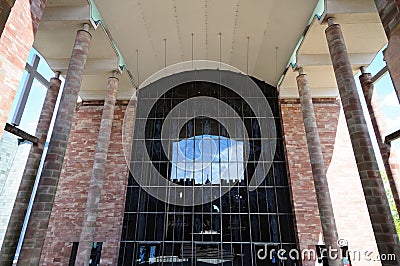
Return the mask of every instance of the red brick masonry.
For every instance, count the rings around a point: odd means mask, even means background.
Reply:
[[[80,107],[76,113],[52,212],[41,259],[41,265],[68,265],[73,241],[78,243],[81,230],[96,145],[102,112],[103,102],[89,102]],[[340,105],[336,99],[314,99],[314,106],[325,164],[328,169],[328,182],[332,181],[342,182],[349,185],[354,193],[346,197],[341,194],[348,192],[334,182],[334,190],[331,195],[334,207],[334,213],[342,222],[337,221],[339,237],[347,239],[352,247],[359,248],[365,245],[376,247],[365,204],[354,158],[352,154],[350,140],[339,139],[341,143],[335,143],[339,135],[345,135],[349,139],[345,124],[339,133],[338,128]],[[296,100],[281,100],[281,107],[288,163],[290,174],[296,224],[299,242],[301,249],[314,248],[318,241],[321,228],[304,127],[300,103]],[[105,176],[96,226],[95,241],[103,242],[101,265],[117,265],[118,250],[122,227],[127,179],[127,168],[122,148],[122,123],[127,102],[117,102],[115,110]],[[338,147],[339,156],[333,169],[331,162],[337,144],[347,146],[348,150]],[[315,265],[315,261],[303,262],[303,265]],[[357,209],[357,216],[351,215],[353,208]],[[346,209],[350,201],[353,207]],[[354,229],[356,223],[359,229]]]
[[[389,41],[388,46],[385,52],[385,60],[387,64],[389,71],[396,90],[399,101],[400,103],[400,51],[399,53],[400,45],[400,1],[398,0],[375,0],[375,3],[388,39]]]
[[[5,5],[3,10],[0,10],[0,17],[7,16],[8,18],[0,38],[0,89],[1,93],[0,98],[0,138],[7,120],[19,84],[34,40],[45,5],[46,0],[36,0],[26,1],[20,0],[16,1],[9,14],[7,14],[10,10],[6,8],[7,4],[2,2],[11,2],[1,0],[0,8]]]
[[[90,102],[90,105],[83,105],[77,110],[70,137],[52,212],[41,259],[41,265],[68,265],[73,241],[78,243],[82,226],[94,155],[97,142],[103,106],[103,102]],[[122,124],[127,102],[117,102],[114,113],[111,137],[107,159],[107,163],[96,226],[96,231],[94,241],[103,242],[101,265],[117,265],[119,243],[121,234],[124,211],[128,172],[122,148]]]
[[[298,100],[281,100],[281,111],[289,173],[295,215],[299,247],[301,250],[308,249],[315,249],[315,246],[318,242],[320,233],[322,233],[322,229],[319,214],[310,160],[306,138],[300,101]],[[313,99],[316,118],[326,169],[331,161],[336,133],[340,107],[339,103],[333,99]],[[302,265],[315,265],[315,261],[304,261]]]

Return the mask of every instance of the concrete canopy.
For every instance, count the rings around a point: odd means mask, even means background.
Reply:
[[[156,72],[169,65],[192,60],[208,60],[221,61],[279,88],[281,97],[286,98],[298,97],[295,76],[288,63],[301,37],[305,36],[296,54],[297,66],[302,66],[309,75],[314,97],[337,97],[337,90],[324,33],[326,26],[323,22],[326,17],[334,17],[342,25],[355,73],[360,66],[369,65],[376,54],[386,43],[386,38],[377,13],[373,0],[325,0],[325,11],[320,21],[317,17],[309,23],[319,0],[287,0],[283,1],[267,0],[217,0],[197,0],[193,1],[181,0],[120,0],[116,1],[104,0],[48,0],[43,18],[35,41],[34,46],[45,58],[53,70],[66,71],[72,46],[76,31],[84,23],[93,22],[92,6],[96,6],[103,20],[99,25],[92,23],[97,29],[91,31],[93,38],[80,94],[83,100],[95,100],[104,98],[106,87],[106,79],[112,71],[119,68],[121,62],[115,47],[117,47],[125,62],[125,67],[122,73],[118,99],[129,99],[137,85]],[[283,73],[283,78],[278,85]]]
[[[144,1],[132,0],[111,1],[107,0],[94,0],[96,5],[107,26],[107,32],[101,27],[94,31],[89,57],[80,95],[84,100],[103,98],[105,91],[104,79],[116,65],[111,64],[112,60],[118,61],[116,54],[106,37],[108,32],[125,60],[127,68],[134,78],[134,82],[119,95],[119,99],[126,98],[138,80],[143,81],[152,74],[163,68],[165,63],[164,47],[166,38],[167,50],[167,65],[192,60],[192,32],[193,34],[193,59],[199,59],[220,61],[220,32],[221,34],[221,60],[268,83],[276,85],[287,64],[290,57],[309,20],[318,1],[314,0],[300,1],[246,1],[242,0],[200,1],[170,0],[161,1],[151,0]],[[88,0],[53,0],[48,2],[34,47],[43,55],[54,70],[65,70],[76,31],[83,22],[88,22],[90,14]],[[140,56],[137,63],[137,52]]]
[[[337,97],[338,93],[337,86],[330,57],[328,46],[326,41],[325,32],[327,25],[324,21],[325,18],[334,17],[336,22],[341,25],[354,74],[358,72],[361,66],[367,66],[372,62],[376,55],[384,46],[388,42],[373,0],[352,1],[334,0],[326,0],[324,13],[321,18],[315,17],[308,28],[303,40],[296,53],[296,63],[294,67],[303,67],[304,72],[308,75],[311,88],[312,97]],[[298,91],[296,81],[297,72],[293,68],[288,70],[279,86],[281,98],[298,98]]]
[[[82,28],[83,23],[91,23],[91,10],[88,1],[84,0],[52,0],[47,2],[46,7],[34,44],[35,49],[41,53],[53,71],[60,71],[64,76],[67,70],[76,33],[77,30]],[[92,39],[87,62],[82,81],[82,85],[80,95],[83,100],[103,100],[105,95],[107,84],[107,78],[112,75],[113,70],[119,70],[119,59],[117,53],[112,45],[105,29],[102,25],[98,25],[97,30],[91,29]],[[119,77],[120,81],[120,87],[118,94],[118,99],[129,99],[134,91],[134,85],[126,69],[124,69]]]
[[[274,85],[276,85],[285,68],[287,63],[313,12],[318,1],[314,0],[301,1],[247,0],[192,1],[180,0],[168,0],[164,1],[150,0],[145,1],[129,0],[115,2],[107,0],[94,0],[115,41],[122,53],[130,70],[136,74],[136,50],[139,50],[139,75],[142,80],[164,67],[165,55],[164,38],[167,44],[167,65],[192,60],[192,32],[193,34],[193,59],[220,61],[220,42],[219,35],[221,32],[221,61],[237,68],[242,71]],[[276,47],[278,47],[278,59],[276,63]]]

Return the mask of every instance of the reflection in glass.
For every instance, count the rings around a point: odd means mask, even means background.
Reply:
[[[224,137],[209,135],[201,135],[186,139],[172,143],[172,165],[171,180],[194,180],[196,184],[222,184],[223,179],[227,184],[229,181],[244,180],[243,172],[244,174],[243,142],[229,139]]]
[[[234,92],[220,85],[206,82],[194,82],[180,85],[170,90],[158,100],[151,110],[149,117],[141,117],[141,101],[145,105],[149,94],[144,90],[139,91],[136,130],[145,130],[145,141],[147,152],[152,162],[143,161],[144,156],[140,154],[133,154],[133,173],[151,177],[149,169],[154,166],[164,178],[182,186],[201,186],[208,185],[221,188],[229,187],[229,191],[222,196],[208,203],[191,207],[176,206],[162,202],[151,196],[138,186],[134,178],[130,175],[128,183],[124,221],[120,248],[119,265],[299,265],[294,261],[279,261],[276,256],[263,260],[257,259],[257,251],[267,245],[267,249],[292,248],[296,245],[282,137],[280,130],[276,132],[277,151],[272,157],[274,161],[261,186],[250,192],[247,187],[257,165],[265,162],[259,161],[262,145],[269,145],[271,139],[262,139],[259,123],[274,119],[280,124],[276,89],[262,82],[257,82],[274,111],[275,118],[267,118],[257,119],[248,104]],[[215,118],[227,116],[226,108],[215,107],[215,114],[214,118],[201,117],[187,119],[188,115],[184,111],[167,123],[163,121],[172,109],[186,99],[195,96],[206,96],[218,98],[233,108],[242,120],[244,125],[235,125],[235,131],[246,130],[250,140],[232,139],[225,128]],[[169,127],[178,138],[167,140],[169,147],[162,147],[161,132],[163,127]],[[132,150],[143,140],[136,137],[135,131]],[[182,128],[178,128],[178,120],[185,118],[185,122]],[[204,199],[211,195],[199,195]]]

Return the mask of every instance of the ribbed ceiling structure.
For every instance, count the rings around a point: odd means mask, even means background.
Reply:
[[[279,85],[281,97],[286,98],[298,97],[295,79],[296,74],[288,63],[300,40],[302,41],[296,54],[297,65],[302,66],[309,75],[313,95],[320,97],[333,97],[337,95],[336,87],[324,33],[325,26],[324,17],[333,17],[342,25],[354,70],[370,63],[376,54],[386,44],[386,38],[377,13],[373,0],[326,0],[323,16],[314,18],[318,0],[286,0],[282,1],[268,0],[193,0],[120,0],[116,1],[104,0],[48,0],[45,12],[35,41],[34,46],[45,58],[53,70],[66,71],[76,31],[85,23],[91,22],[94,26],[91,30],[93,37],[80,95],[85,100],[104,99],[107,78],[112,71],[121,67],[121,61],[125,64],[120,80],[119,99],[129,99],[138,83],[142,82],[154,73],[169,65],[192,60],[208,60],[221,61],[275,86]]]

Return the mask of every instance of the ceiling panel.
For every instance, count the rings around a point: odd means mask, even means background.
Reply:
[[[165,62],[164,39],[167,39],[167,65],[189,60],[192,56],[192,32],[193,34],[194,59],[213,60],[219,61],[221,51],[221,58],[223,62],[230,63],[235,67],[245,72],[247,71],[247,37],[250,37],[249,61],[249,73],[272,84],[276,84],[280,76],[275,73],[276,67],[265,67],[264,62],[260,62],[260,58],[275,58],[275,47],[277,42],[281,48],[281,56],[277,67],[282,73],[292,52],[302,33],[316,5],[317,0],[304,0],[300,1],[290,0],[279,1],[269,0],[222,0],[218,1],[202,0],[195,1],[173,0],[158,1],[154,0],[122,0],[117,2],[106,0],[94,0],[106,23],[130,70],[134,75],[137,71],[136,50],[139,50],[139,76],[142,81],[158,70],[163,69]],[[221,49],[220,48],[220,37],[221,32]]]
[[[281,95],[291,97],[296,94],[296,74],[290,69],[285,73],[287,64],[312,15],[318,0],[194,0],[190,1],[184,0],[94,0],[108,29],[107,33],[101,26],[96,30],[91,29],[93,36],[91,44],[87,68],[84,74],[81,92],[83,99],[102,99],[105,93],[107,77],[118,67],[118,58],[109,40],[108,33],[124,57],[127,67],[137,83],[142,82],[165,66],[194,59],[222,61],[240,70],[271,84],[276,85],[282,74],[286,74],[280,87]],[[386,43],[386,37],[372,0],[365,1],[355,0],[329,0],[330,16],[341,22],[354,72],[362,65],[368,65],[377,53]],[[48,0],[46,10],[34,44],[54,69],[59,68],[65,72],[76,33],[86,18],[88,0]],[[314,19],[298,52],[298,62],[303,63],[313,87],[313,95],[331,97],[337,92],[324,31],[327,26]],[[127,71],[122,73],[119,97],[127,97],[134,88]],[[67,11],[80,9],[79,17],[77,12]],[[360,8],[361,1],[366,5]]]

